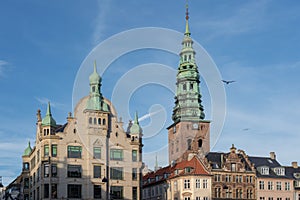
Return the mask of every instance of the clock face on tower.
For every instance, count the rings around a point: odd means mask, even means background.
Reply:
[[[198,123],[193,123],[193,129],[198,129]]]

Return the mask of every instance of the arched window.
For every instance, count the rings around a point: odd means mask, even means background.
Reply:
[[[95,92],[95,86],[92,87],[92,92]]]
[[[189,60],[191,60],[191,55],[189,55]]]
[[[192,141],[193,140],[189,139],[187,141],[187,150],[191,150],[192,149],[192,145],[191,147],[192,143]]]
[[[190,90],[193,90],[193,83],[190,83]]]
[[[184,61],[187,61],[187,55],[184,55]]]
[[[201,148],[203,143],[202,139],[199,139],[198,142],[198,148]]]
[[[106,125],[106,120],[104,118],[102,121],[103,126],[104,125]]]
[[[183,90],[186,90],[186,84],[183,84]]]
[[[92,118],[90,116],[89,120],[89,124],[92,124]]]
[[[101,125],[101,118],[98,118],[98,125]]]
[[[97,120],[98,119],[94,118],[94,124],[97,124]]]

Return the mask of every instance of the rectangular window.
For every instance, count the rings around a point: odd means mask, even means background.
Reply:
[[[57,184],[51,184],[51,198],[55,198],[56,200],[57,196]]]
[[[81,146],[68,146],[67,151],[68,149],[68,158],[81,158],[82,148]]]
[[[260,190],[264,190],[264,181],[259,181],[259,188]]]
[[[189,189],[190,187],[190,180],[186,179],[184,181],[184,189]]]
[[[68,165],[67,167],[68,173],[68,177],[81,178],[81,165]]]
[[[201,188],[201,180],[200,179],[196,179],[196,188]]]
[[[205,179],[203,181],[203,187],[204,189],[208,188],[208,181],[209,180]]]
[[[276,182],[276,188],[277,190],[281,190],[282,189],[281,186],[281,182]]]
[[[49,184],[44,184],[44,198],[49,198]]]
[[[177,181],[174,181],[174,191],[178,191],[178,186]]]
[[[137,168],[132,168],[132,180],[137,180]]]
[[[40,167],[38,167],[37,172],[37,182],[39,182],[40,178]]]
[[[44,164],[44,177],[49,177],[49,164]]]
[[[132,200],[137,200],[138,192],[137,191],[137,187],[133,187],[132,190]]]
[[[101,199],[101,185],[94,185],[94,199]]]
[[[110,170],[110,175],[111,179],[116,180],[123,180],[123,168],[121,167],[111,167]]]
[[[268,190],[273,190],[273,182],[269,181],[268,182]]]
[[[67,187],[68,191],[68,198],[81,198],[81,191],[82,187],[81,185],[73,184],[68,184],[68,189]]]
[[[101,176],[101,166],[94,166],[94,178],[100,178]]]
[[[196,197],[196,200],[201,200],[201,197]]]
[[[225,178],[225,182],[231,182],[231,176],[230,175],[226,175]]]
[[[28,189],[29,187],[29,178],[25,178],[24,181],[24,189]]]
[[[290,182],[285,182],[285,190],[288,191],[290,190]]]
[[[110,152],[110,158],[111,160],[115,160],[122,161],[123,159],[123,150],[121,149],[111,149]]]
[[[57,175],[57,164],[52,164],[51,167],[51,175],[52,177],[56,177]]]
[[[220,182],[221,178],[221,175],[219,174],[215,174],[214,176],[215,182]]]
[[[93,155],[94,159],[101,159],[101,147],[94,147],[93,150]]]
[[[112,199],[123,199],[123,186],[111,186],[111,195]]]
[[[132,161],[134,162],[138,161],[137,156],[137,150],[132,150]]]
[[[51,149],[52,157],[57,157],[57,146],[58,145],[54,144],[52,146],[51,144]]]
[[[48,157],[49,155],[49,145],[44,145],[44,157]]]

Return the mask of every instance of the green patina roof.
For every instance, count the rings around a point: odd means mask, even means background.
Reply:
[[[24,150],[23,156],[29,156],[31,154],[32,150],[30,143],[30,142],[29,140],[27,148]]]
[[[96,60],[94,63],[94,70],[93,72],[89,77],[90,84],[96,84],[101,82],[101,78],[99,74],[97,73]]]
[[[86,108],[89,110],[98,110],[102,111],[109,112],[110,109],[107,103],[104,102],[101,92],[101,78],[99,74],[97,73],[96,60],[94,63],[94,70],[92,74],[91,74],[89,78],[90,84],[90,95],[87,104]]]
[[[42,120],[42,125],[45,126],[56,126],[56,122],[53,118],[51,112],[50,102],[48,102],[48,105],[46,115]]]
[[[172,118],[174,122],[183,121],[199,121],[204,120],[205,116],[203,107],[201,103],[201,96],[199,84],[200,82],[199,78],[199,74],[197,65],[195,61],[195,55],[196,53],[193,48],[193,41],[190,36],[191,34],[189,28],[189,23],[188,6],[186,6],[186,24],[184,36],[182,43],[182,48],[180,54],[179,53],[180,58],[180,62],[178,67],[177,80],[177,84],[176,82],[177,87],[175,99],[175,105],[173,109],[173,113]]]
[[[130,133],[134,133],[137,134],[142,133],[142,129],[139,124],[138,118],[138,114],[136,111],[135,116],[134,123],[132,125],[130,129]]]

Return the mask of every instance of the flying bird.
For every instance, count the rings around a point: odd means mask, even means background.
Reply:
[[[229,84],[237,81],[231,80],[223,80],[221,81],[228,85]]]

